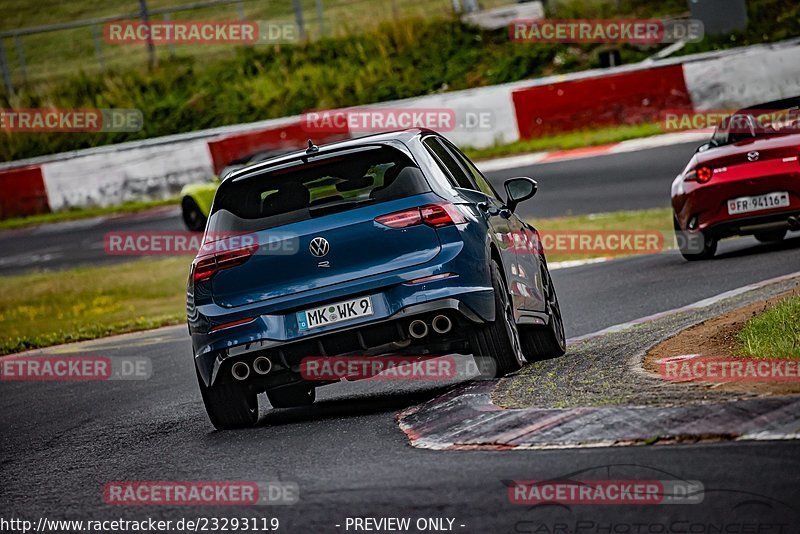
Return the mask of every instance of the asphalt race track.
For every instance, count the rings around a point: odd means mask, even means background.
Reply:
[[[189,343],[184,326],[152,332],[99,341],[70,348],[71,353],[116,356],[147,356],[155,363],[152,379],[140,382],[74,383],[3,383],[0,398],[0,447],[3,451],[0,503],[4,516],[27,517],[114,518],[274,515],[287,525],[288,532],[337,532],[347,516],[455,517],[460,532],[528,532],[517,521],[615,521],[624,523],[681,520],[697,522],[746,517],[752,521],[798,521],[800,448],[795,442],[739,443],[527,452],[438,452],[412,449],[393,419],[398,410],[431,397],[442,390],[428,384],[362,383],[326,387],[314,407],[263,413],[258,428],[233,432],[215,432],[206,419],[193,374]],[[670,307],[683,305],[748,283],[795,271],[800,263],[800,240],[796,239],[780,249],[756,251],[750,246],[734,247],[709,264],[687,264],[672,254],[628,259],[555,272],[570,336],[579,335]],[[605,506],[543,509],[508,504],[502,480],[559,478],[583,469],[612,470],[621,464],[636,465],[641,478],[661,469],[672,477],[702,481],[708,491],[704,504],[643,507]],[[101,487],[110,480],[277,480],[299,483],[302,502],[293,506],[252,509],[111,508],[102,503]]]
[[[539,182],[539,191],[534,199],[522,205],[521,213],[528,217],[553,217],[563,215],[597,213],[624,210],[636,210],[669,206],[670,186],[675,177],[682,171],[700,143],[694,142],[623,153],[553,162],[489,173],[490,180],[497,191],[504,194],[503,181],[518,176],[530,176]]]
[[[692,155],[698,143],[690,143],[633,152],[544,164],[506,170],[488,174],[493,186],[503,195],[503,180],[515,176],[531,176],[539,181],[539,192],[534,199],[519,208],[524,217],[551,217],[560,215],[595,213],[628,209],[640,209],[669,206],[669,185]],[[92,219],[0,233],[0,276],[40,269],[62,269],[84,264],[107,264],[127,260],[131,257],[109,256],[104,252],[104,235],[109,231],[126,232],[175,231],[185,230],[177,208],[110,219]]]
[[[454,519],[452,531],[470,533],[614,534],[619,533],[800,533],[800,445],[794,442],[735,442],[541,451],[443,452],[413,449],[395,423],[396,412],[448,389],[446,384],[367,382],[323,387],[313,408],[263,411],[257,428],[232,432],[216,432],[207,421],[196,385],[187,330],[182,326],[53,349],[59,353],[149,357],[153,363],[153,377],[145,381],[0,383],[0,516],[21,518],[126,519],[266,516],[280,518],[280,532],[345,532],[347,517],[429,517]],[[760,245],[750,238],[722,242],[717,260],[690,264],[671,252],[554,271],[569,337],[577,336],[696,301],[755,282],[800,270],[800,238],[794,237],[779,245]],[[540,179],[542,195],[529,204],[537,216],[565,213],[574,193],[573,213],[665,206],[669,182],[689,156],[672,154],[676,147],[514,170],[513,175],[529,172]],[[614,478],[698,480],[706,487],[702,504],[638,506],[510,505],[504,480],[564,479],[581,470]],[[293,506],[222,508],[176,507],[110,507],[102,502],[102,485],[115,480],[233,480],[297,482],[301,501]],[[32,243],[50,247],[70,236],[91,240],[109,230],[108,226],[68,230],[54,238],[38,232]],[[40,266],[59,268],[98,258],[79,251],[74,261],[66,254]],[[22,235],[1,240],[5,256],[24,252]],[[131,223],[178,229],[174,216],[162,220]],[[560,200],[545,195],[550,182]],[[13,267],[3,266],[2,274],[16,271]]]

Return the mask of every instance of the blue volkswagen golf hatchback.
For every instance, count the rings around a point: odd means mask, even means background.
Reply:
[[[519,203],[535,195],[538,186],[531,178],[516,178],[506,181],[503,200],[473,163],[444,137],[430,130],[410,130],[360,138],[292,153],[241,169],[225,177],[215,196],[201,250],[193,262],[187,294],[187,313],[199,386],[211,422],[219,429],[254,425],[258,416],[258,394],[264,392],[274,408],[313,404],[316,388],[332,381],[306,380],[300,370],[304,358],[411,356],[470,354],[491,365],[492,375],[502,376],[533,360],[561,356],[567,348],[559,305],[536,229],[513,214]]]

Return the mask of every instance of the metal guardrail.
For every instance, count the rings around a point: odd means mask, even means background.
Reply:
[[[14,78],[26,85],[29,81],[29,61],[22,38],[42,34],[86,28],[90,29],[97,66],[104,71],[110,62],[106,54],[103,39],[103,24],[123,20],[140,20],[146,24],[154,17],[160,16],[165,21],[171,21],[174,13],[214,8],[222,6],[234,6],[239,20],[248,20],[244,8],[251,7],[262,10],[266,0],[202,0],[176,5],[154,8],[149,8],[146,0],[139,0],[141,6],[139,11],[67,22],[50,24],[0,31],[0,70],[7,95],[14,94]],[[353,10],[359,10],[361,4],[379,0],[280,0],[283,11],[279,14],[280,19],[293,18],[300,39],[309,39],[308,23],[315,27],[315,35],[324,36],[333,25],[325,20],[328,10],[339,11],[352,5]],[[386,13],[394,18],[399,18],[401,8],[431,11],[446,9],[452,12],[468,12],[478,8],[477,0],[381,0],[386,3]],[[151,67],[155,65],[157,57],[155,46],[147,43],[147,59]],[[517,0],[482,0],[482,4],[493,6],[500,4],[512,4]],[[170,56],[176,56],[176,45],[169,45]],[[16,59],[16,76],[12,76],[12,58]],[[305,11],[313,11],[311,19],[307,20]]]
[[[128,13],[110,16],[87,19],[66,23],[43,25],[11,30],[0,31],[0,38],[5,37],[11,37],[86,27],[121,20],[128,20],[141,17],[142,11]],[[244,0],[206,0],[206,1],[154,9],[147,9],[148,15],[160,15],[172,13],[178,11],[185,11],[225,5],[238,4],[240,11],[240,18],[244,18],[243,6]]]
[[[229,5],[236,5],[240,21],[245,19],[243,0],[209,0],[153,9],[148,8],[146,0],[140,0],[141,7],[140,11],[63,23],[42,25],[11,30],[0,31],[0,66],[6,91],[9,95],[14,93],[14,86],[11,76],[8,57],[4,43],[4,39],[9,38],[13,39],[23,80],[27,82],[27,63],[23,45],[20,37],[45,33],[84,28],[91,28],[96,56],[101,68],[105,69],[105,59],[102,46],[100,26],[109,22],[141,18],[146,23],[151,15],[165,15],[165,20],[169,20],[171,13]],[[148,53],[151,66],[155,62],[155,51],[150,43]]]

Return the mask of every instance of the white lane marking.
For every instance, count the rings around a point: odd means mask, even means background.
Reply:
[[[482,172],[492,172],[534,165],[543,159],[548,156],[549,152],[536,152],[526,154],[476,162],[476,164]]]
[[[0,258],[0,267],[5,267],[10,266],[21,267],[50,262],[56,259],[63,258],[64,254],[61,246],[57,247],[49,247],[33,253],[24,253]]]
[[[600,263],[608,261],[615,258],[606,257],[601,258],[596,258],[580,260],[574,260],[550,263],[548,265],[550,271],[569,268],[587,265]]]
[[[767,431],[760,431],[762,432],[749,433],[742,435],[735,439],[735,441],[765,441],[788,440],[795,440],[800,439],[800,433],[792,433],[784,434]]]
[[[33,235],[50,234],[97,227],[111,223],[116,223],[169,220],[180,216],[181,210],[179,206],[167,206],[165,207],[155,208],[132,213],[118,213],[68,221],[45,223],[28,228],[7,230],[0,232],[0,237],[6,233],[24,230]]]
[[[77,230],[95,227],[104,224],[108,218],[104,217],[101,217],[99,218],[90,218],[71,221],[59,222],[44,224],[35,228],[32,233],[36,235],[56,233],[73,230]]]
[[[592,339],[606,334],[619,332],[643,323],[671,316],[682,312],[705,308],[713,305],[721,301],[765,286],[800,277],[800,271],[751,284],[721,293],[715,296],[710,297],[685,306],[664,311],[627,322],[605,328],[589,334],[568,339],[568,343],[575,343]]]
[[[190,340],[186,323],[176,325],[171,325],[145,330],[120,334],[89,340],[45,347],[8,355],[0,356],[0,360],[6,356],[25,357],[31,357],[48,355],[71,354],[89,351],[95,351],[134,347],[139,347],[162,343],[188,342]]]
[[[697,142],[708,141],[714,130],[700,130],[702,131],[678,132],[638,139],[633,139],[621,142],[610,149],[609,153],[613,154],[630,152],[692,142]]]

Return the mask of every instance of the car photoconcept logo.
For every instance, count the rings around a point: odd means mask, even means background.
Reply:
[[[757,161],[760,157],[760,153],[756,151],[755,151],[747,153],[747,157],[748,161],[753,162]]]
[[[317,257],[323,257],[327,255],[330,249],[330,244],[325,238],[321,237],[316,237],[310,242],[309,249],[312,254]]]

